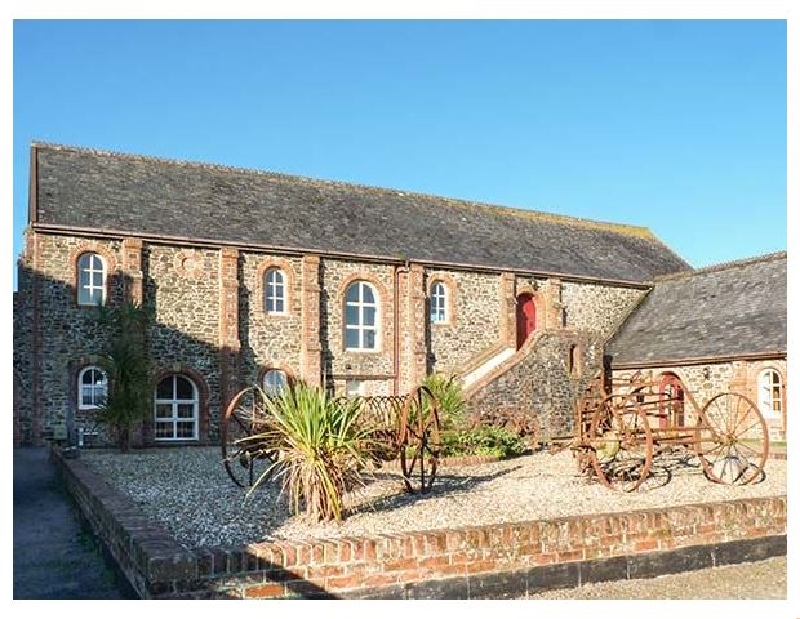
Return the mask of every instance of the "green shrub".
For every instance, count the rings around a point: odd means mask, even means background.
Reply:
[[[465,402],[461,385],[455,375],[447,378],[440,374],[429,374],[423,384],[434,396],[437,400],[439,405],[439,422],[442,430],[451,430],[463,425]]]
[[[442,449],[440,453],[440,457],[454,457],[470,455],[484,455],[502,458],[518,456],[524,453],[526,447],[523,439],[514,433],[504,428],[496,426],[483,425],[471,430],[466,430],[446,432],[442,434]]]
[[[279,454],[275,462],[259,477],[250,492],[271,476],[281,480],[284,492],[287,492],[296,515],[304,508],[306,518],[311,521],[328,520],[342,521],[343,515],[343,493],[362,481],[360,472],[372,457],[375,446],[370,437],[370,428],[360,423],[362,407],[356,401],[330,398],[322,389],[310,387],[299,381],[278,396],[268,397],[260,388],[256,387],[258,398],[266,409],[266,428],[257,438],[266,448]]]
[[[99,307],[98,324],[106,328],[109,334],[108,343],[98,363],[107,373],[109,384],[108,396],[97,410],[98,419],[107,425],[115,436],[120,451],[126,451],[130,448],[131,433],[134,426],[152,412],[152,373],[147,354],[146,331],[152,319],[151,311],[128,301],[117,307]]]

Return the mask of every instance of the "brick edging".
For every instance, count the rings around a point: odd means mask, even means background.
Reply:
[[[301,596],[306,597],[459,597],[462,590],[469,597],[484,597],[504,587],[519,591],[521,574],[528,592],[531,581],[556,573],[548,587],[570,586],[572,575],[620,574],[623,561],[627,570],[654,570],[659,565],[694,565],[710,552],[713,564],[733,560],[745,549],[743,557],[785,552],[787,496],[780,496],[511,523],[333,539],[287,540],[249,544],[243,547],[184,548],[158,524],[141,514],[133,503],[78,460],[64,460],[55,448],[51,452],[71,495],[138,595],[145,598],[232,598]],[[558,586],[558,574],[570,576]]]

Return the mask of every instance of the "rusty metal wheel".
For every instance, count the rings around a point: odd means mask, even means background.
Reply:
[[[274,463],[276,456],[274,452],[264,448],[263,440],[255,436],[265,429],[268,416],[264,391],[255,387],[249,387],[242,390],[233,397],[226,408],[222,421],[221,432],[222,460],[229,476],[239,487],[248,488],[253,486],[267,469]]]
[[[398,434],[398,442],[400,446],[400,460],[406,491],[410,493],[428,493],[434,484],[441,445],[438,406],[435,396],[425,387],[420,387],[408,398],[400,416]]]
[[[734,393],[723,393],[714,397],[703,407],[698,418],[695,437],[695,450],[707,478],[716,483],[732,485],[745,485],[763,477],[764,466],[769,452],[769,441],[766,421],[756,405],[747,397]]]
[[[599,481],[608,488],[624,492],[633,492],[639,489],[649,477],[653,459],[653,437],[646,414],[633,397],[612,397],[605,399],[602,407],[596,412],[592,421],[589,441],[594,450],[591,457],[593,467]]]

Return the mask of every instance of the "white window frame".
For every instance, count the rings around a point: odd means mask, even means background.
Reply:
[[[104,392],[104,400],[108,393],[108,375],[103,369],[97,366],[92,365],[84,367],[80,372],[79,371],[77,388],[78,392],[78,410],[95,410],[99,408],[99,406],[95,404],[90,404],[84,403],[83,384],[83,379],[86,373],[91,371],[100,373],[104,379],[102,383]],[[92,390],[98,390],[98,383],[92,383]]]
[[[345,291],[344,334],[345,350],[349,352],[376,352],[380,350],[380,324],[381,320],[380,299],[376,287],[366,280],[356,280],[348,285]],[[349,347],[347,343],[347,330],[356,330],[358,334],[358,347]],[[355,307],[358,311],[358,324],[347,323],[347,307]],[[373,308],[375,312],[374,325],[364,325],[365,309]],[[364,347],[365,333],[370,331],[374,332],[374,347]],[[358,301],[347,301],[348,293],[353,286],[358,286]],[[374,303],[364,302],[364,288],[369,288],[373,295]]]
[[[366,382],[361,379],[346,379],[345,384],[345,393],[346,397],[364,397],[366,390]]]
[[[286,274],[283,270],[277,267],[269,267],[264,274],[264,298],[263,300],[265,313],[272,315],[286,315],[288,311],[287,279]],[[284,310],[280,311],[274,309],[277,305],[278,300],[282,301]],[[276,289],[280,286],[282,292],[281,296],[277,296]],[[273,305],[273,309],[269,309],[271,301]],[[276,281],[271,281],[274,274]],[[277,281],[279,277],[280,281]]]
[[[199,440],[199,390],[194,380],[185,374],[175,373],[164,377],[156,385],[154,393],[154,422],[153,435],[156,442],[194,441]],[[183,378],[191,384],[193,391],[193,399],[177,399],[177,377]],[[169,399],[157,397],[158,384],[170,377],[173,381],[173,398]],[[194,422],[194,431],[192,437],[177,437],[177,422]],[[157,436],[155,424],[172,422],[173,433],[171,437],[161,437]],[[194,414],[192,418],[178,417],[178,408],[179,404],[193,404]],[[172,417],[157,417],[158,405],[168,405],[172,405]]]
[[[100,305],[105,305],[106,301],[106,282],[107,272],[105,260],[101,255],[95,252],[84,252],[77,258],[77,281],[75,282],[77,293],[76,301],[79,306],[96,307],[98,303],[81,301],[81,290],[87,290],[90,298],[95,290],[99,290],[101,299]],[[83,272],[89,272],[88,285],[81,285],[81,276]],[[100,286],[94,285],[94,273],[101,273],[101,282]],[[89,261],[88,267],[84,268],[82,265],[83,260],[88,257]],[[95,260],[100,263],[100,270],[96,269]]]
[[[448,290],[446,284],[441,280],[436,280],[431,284],[430,307],[430,320],[432,324],[446,324],[449,322],[448,301]]]
[[[758,405],[763,417],[771,419],[781,419],[783,415],[783,384],[780,372],[773,368],[765,368],[759,375],[758,389],[759,389]],[[777,377],[778,393],[777,398],[773,392],[774,382],[773,377]],[[774,409],[777,402],[778,410]]]
[[[289,378],[287,373],[283,370],[279,368],[270,368],[265,371],[262,382],[262,387],[267,395],[272,396],[279,396],[289,385]],[[283,378],[283,387],[277,390],[274,385],[268,384],[268,378],[273,374],[280,374]]]

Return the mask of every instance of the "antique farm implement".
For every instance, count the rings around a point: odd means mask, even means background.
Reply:
[[[576,456],[580,472],[595,477],[608,488],[631,492],[657,477],[656,469],[669,476],[669,461],[688,461],[696,457],[707,478],[716,483],[745,485],[762,478],[769,448],[768,432],[765,420],[755,404],[747,397],[734,393],[722,393],[710,398],[700,409],[692,395],[679,381],[665,385],[650,373],[639,372],[630,379],[622,381],[604,381],[602,377],[590,386],[575,406],[575,436],[568,445]]]
[[[379,468],[384,461],[399,459],[405,487],[408,493],[427,493],[433,485],[441,446],[438,402],[430,390],[423,386],[404,396],[377,396],[338,398],[339,401],[349,401],[360,407],[359,423],[363,425],[365,439],[374,463]],[[240,487],[252,487],[262,472],[281,459],[281,454],[264,439],[264,433],[270,426],[270,414],[264,398],[270,397],[258,388],[248,387],[236,394],[227,405],[222,422],[221,435],[223,463],[230,478]]]

